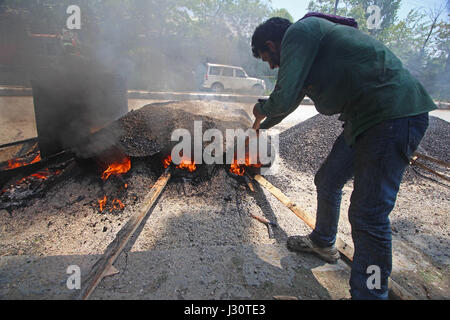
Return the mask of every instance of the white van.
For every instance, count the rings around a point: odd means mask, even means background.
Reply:
[[[209,89],[216,93],[220,93],[226,90],[235,91],[246,91],[259,96],[263,94],[266,89],[265,81],[261,79],[249,77],[242,67],[207,63],[206,73],[204,76],[204,80],[202,84],[202,89]]]

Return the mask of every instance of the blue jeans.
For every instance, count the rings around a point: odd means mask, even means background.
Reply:
[[[342,133],[337,139],[330,153],[315,176],[318,205],[317,209],[316,226],[310,236],[313,242],[322,247],[334,245],[337,231],[342,193],[342,189],[346,182],[354,176],[354,187],[351,197],[351,202],[348,214],[352,230],[352,236],[355,250],[350,280],[350,292],[353,299],[388,299],[388,278],[392,269],[392,241],[389,215],[394,206],[403,174],[413,153],[417,148],[428,126],[428,112],[420,115],[384,121],[370,128],[358,136],[353,146],[349,147],[345,142]],[[367,286],[367,281],[370,276],[370,284],[377,284],[372,282],[374,271],[368,272],[368,267],[372,265],[379,266],[381,278],[380,287],[371,289]]]

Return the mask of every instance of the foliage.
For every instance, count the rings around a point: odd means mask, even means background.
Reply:
[[[431,94],[437,99],[450,100],[450,94],[449,85],[450,81],[449,68],[450,41],[449,36],[449,19],[440,21],[444,7],[426,11],[420,8],[410,11],[406,18],[399,20],[398,13],[402,0],[340,0],[336,14],[355,18],[358,22],[359,27],[362,31],[370,34],[382,42],[396,54],[415,77],[419,79]],[[334,14],[336,0],[314,0],[309,2],[308,10]],[[380,29],[369,30],[367,24],[368,17],[367,8],[371,5],[378,5],[381,10],[381,24]]]
[[[198,64],[204,61],[243,66],[250,75],[274,79],[277,71],[270,70],[265,63],[252,57],[250,46],[250,38],[257,25],[272,16],[280,16],[293,21],[292,17],[286,9],[273,9],[269,0],[63,0],[0,0],[0,15],[21,14],[20,24],[26,24],[16,30],[26,30],[36,33],[60,33],[67,18],[66,8],[73,4],[79,5],[82,13],[82,27],[78,34],[84,54],[128,76],[130,88],[149,89],[192,90],[194,74]],[[311,0],[307,10],[333,13],[337,2],[336,14],[354,17],[358,22],[361,30],[370,34],[387,45],[404,63],[407,68],[418,78],[435,97],[450,99],[449,80],[449,19],[443,20],[436,19],[441,12],[435,11],[412,10],[405,19],[399,19],[398,12],[402,0]],[[381,29],[369,30],[366,21],[369,16],[368,7],[375,4],[381,7]]]
[[[279,9],[277,9],[272,11],[270,15],[272,17],[279,17],[284,18],[292,22],[294,22],[294,20],[290,13],[285,9],[283,8]]]
[[[83,53],[92,58],[127,75],[130,88],[151,89],[192,90],[194,72],[198,64],[207,61],[226,64],[241,65],[252,75],[267,73],[267,66],[251,56],[250,38],[257,25],[272,15],[271,3],[264,0],[166,0],[162,2],[158,0],[7,0],[1,3],[0,12],[10,10],[20,10],[26,24],[25,29],[33,33],[60,33],[64,27],[67,16],[65,10],[70,5],[79,5],[82,13],[82,29],[77,33],[83,47]],[[289,17],[288,11],[278,11]]]

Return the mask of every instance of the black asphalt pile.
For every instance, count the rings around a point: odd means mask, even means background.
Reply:
[[[450,162],[450,123],[446,121],[436,117],[430,116],[429,122],[429,126],[425,135],[421,143],[417,152],[423,153],[429,156],[445,161]]]
[[[443,161],[450,162],[450,123],[444,120],[431,116],[430,115],[429,126],[424,137],[421,142],[417,151],[419,153]],[[445,185],[450,185],[447,181],[432,173],[422,168],[413,165],[408,167],[404,175],[404,181],[411,181],[426,178],[433,180]],[[424,165],[442,175],[450,177],[450,170],[441,165],[434,162],[422,159],[419,159],[418,162]]]
[[[294,169],[300,171],[314,174],[330,152],[334,142],[339,135],[343,130],[341,121],[337,120],[338,116],[331,116],[317,115],[285,131],[280,134],[280,156],[286,163]],[[444,120],[431,116],[428,129],[417,151],[431,157],[449,162],[450,160],[450,123]],[[418,170],[429,177],[429,174],[421,169],[415,167],[406,169],[404,180],[410,180],[418,175]],[[426,165],[435,170],[443,170],[440,166],[427,162]]]
[[[280,148],[279,150],[281,158],[290,166],[294,169],[302,172],[315,173],[330,152],[334,142],[342,131],[342,122],[338,120],[338,116],[325,116],[319,114],[281,133],[279,141]]]
[[[172,133],[177,129],[186,129],[190,133],[193,144],[194,132],[194,121],[201,121],[202,134],[209,129],[216,129],[220,131],[224,138],[224,148],[225,146],[226,129],[246,129],[251,127],[252,123],[250,118],[245,111],[239,108],[219,102],[195,101],[175,101],[164,103],[156,103],[144,106],[138,110],[130,112],[106,128],[100,131],[95,135],[110,137],[114,137],[114,143],[125,153],[130,156],[137,157],[151,156],[160,152],[169,154],[173,147],[179,141],[171,141]],[[205,141],[202,146],[204,147],[211,142]]]

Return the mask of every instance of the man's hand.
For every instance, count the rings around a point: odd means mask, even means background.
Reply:
[[[256,104],[255,105],[253,109],[253,115],[255,116],[255,120],[253,126],[251,127],[255,130],[259,130],[260,126],[261,123],[264,118],[266,118],[266,116],[262,114],[259,113],[258,108],[261,105],[262,101],[261,101]]]

